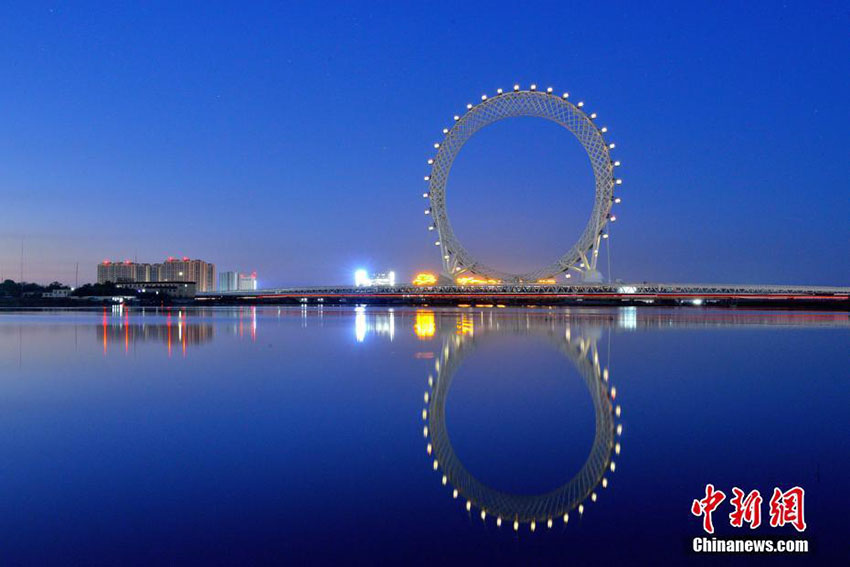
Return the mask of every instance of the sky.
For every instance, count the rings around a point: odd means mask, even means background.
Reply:
[[[77,263],[80,283],[93,280],[97,263],[106,258],[156,262],[173,255],[203,258],[223,270],[257,271],[261,286],[350,283],[354,269],[395,270],[402,279],[441,267],[421,199],[433,145],[467,103],[519,82],[568,91],[607,126],[624,182],[610,241],[611,277],[631,281],[775,283],[850,285],[850,63],[850,7],[840,2],[501,3],[397,2],[144,2],[18,2],[0,6],[0,277],[20,279],[22,243],[25,281],[74,283]],[[545,266],[570,248],[589,216],[593,195],[591,167],[579,143],[567,131],[540,119],[518,118],[491,125],[474,136],[456,159],[447,188],[448,215],[462,244],[479,259],[510,272]]]

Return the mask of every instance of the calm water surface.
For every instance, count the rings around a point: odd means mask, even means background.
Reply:
[[[258,564],[387,563],[634,564],[637,557],[666,564],[708,563],[688,550],[702,523],[689,510],[709,481],[729,493],[734,485],[769,495],[774,487],[804,486],[810,561],[833,563],[849,559],[850,444],[848,351],[850,324],[846,313],[634,309],[454,309],[310,308],[128,310],[0,313],[0,564]],[[729,527],[727,502],[714,514],[719,535],[751,535]],[[761,527],[753,534],[764,537],[797,536],[793,528]],[[760,557],[765,563],[799,562],[799,558]],[[714,557],[724,562],[742,563],[751,557]]]

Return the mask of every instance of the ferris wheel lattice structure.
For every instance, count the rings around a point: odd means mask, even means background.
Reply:
[[[428,229],[437,232],[438,238],[435,243],[440,249],[442,258],[443,276],[452,280],[465,275],[478,276],[490,281],[510,283],[547,281],[562,274],[569,278],[575,272],[585,281],[601,281],[601,276],[596,268],[601,240],[608,237],[607,224],[616,220],[611,207],[620,202],[620,197],[615,195],[615,190],[622,182],[613,172],[621,163],[612,159],[611,152],[616,145],[605,141],[606,127],[598,127],[595,122],[597,113],[585,113],[583,101],[573,104],[569,99],[569,93],[554,94],[551,86],[544,91],[532,85],[526,90],[515,84],[512,91],[497,90],[496,96],[482,95],[479,104],[467,103],[467,112],[462,115],[455,115],[453,127],[443,129],[444,139],[434,144],[437,154],[427,161],[432,171],[424,177],[429,189],[422,196],[430,201],[425,213],[433,219]],[[512,273],[493,268],[478,261],[465,249],[455,235],[446,210],[446,187],[452,165],[465,143],[483,127],[511,117],[538,117],[557,123],[571,132],[583,146],[589,158],[595,179],[595,199],[589,219],[579,238],[570,249],[554,262],[537,270],[524,273]]]

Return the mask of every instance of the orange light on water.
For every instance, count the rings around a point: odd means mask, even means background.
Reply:
[[[470,317],[465,314],[461,314],[458,319],[456,325],[457,329],[456,334],[459,335],[474,335],[474,320]]]
[[[415,319],[414,332],[419,339],[426,340],[431,339],[435,334],[436,329],[434,313],[429,311],[417,311]]]
[[[437,281],[437,277],[431,273],[423,272],[417,274],[413,280],[413,285],[420,286],[431,286],[436,285]]]

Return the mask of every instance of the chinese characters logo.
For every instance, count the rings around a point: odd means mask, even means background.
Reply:
[[[769,502],[769,523],[771,527],[781,527],[789,523],[799,532],[803,532],[806,528],[804,512],[804,499],[805,493],[803,488],[796,486],[786,491],[776,487]],[[746,522],[752,530],[758,528],[762,522],[762,506],[763,498],[759,490],[753,490],[748,493],[737,487],[732,488],[733,495],[729,502],[733,509],[729,514],[730,525],[740,529]],[[692,501],[691,512],[694,516],[701,517],[704,531],[710,534],[714,533],[713,513],[727,497],[722,490],[716,490],[713,484],[707,484],[705,488],[705,498]]]

